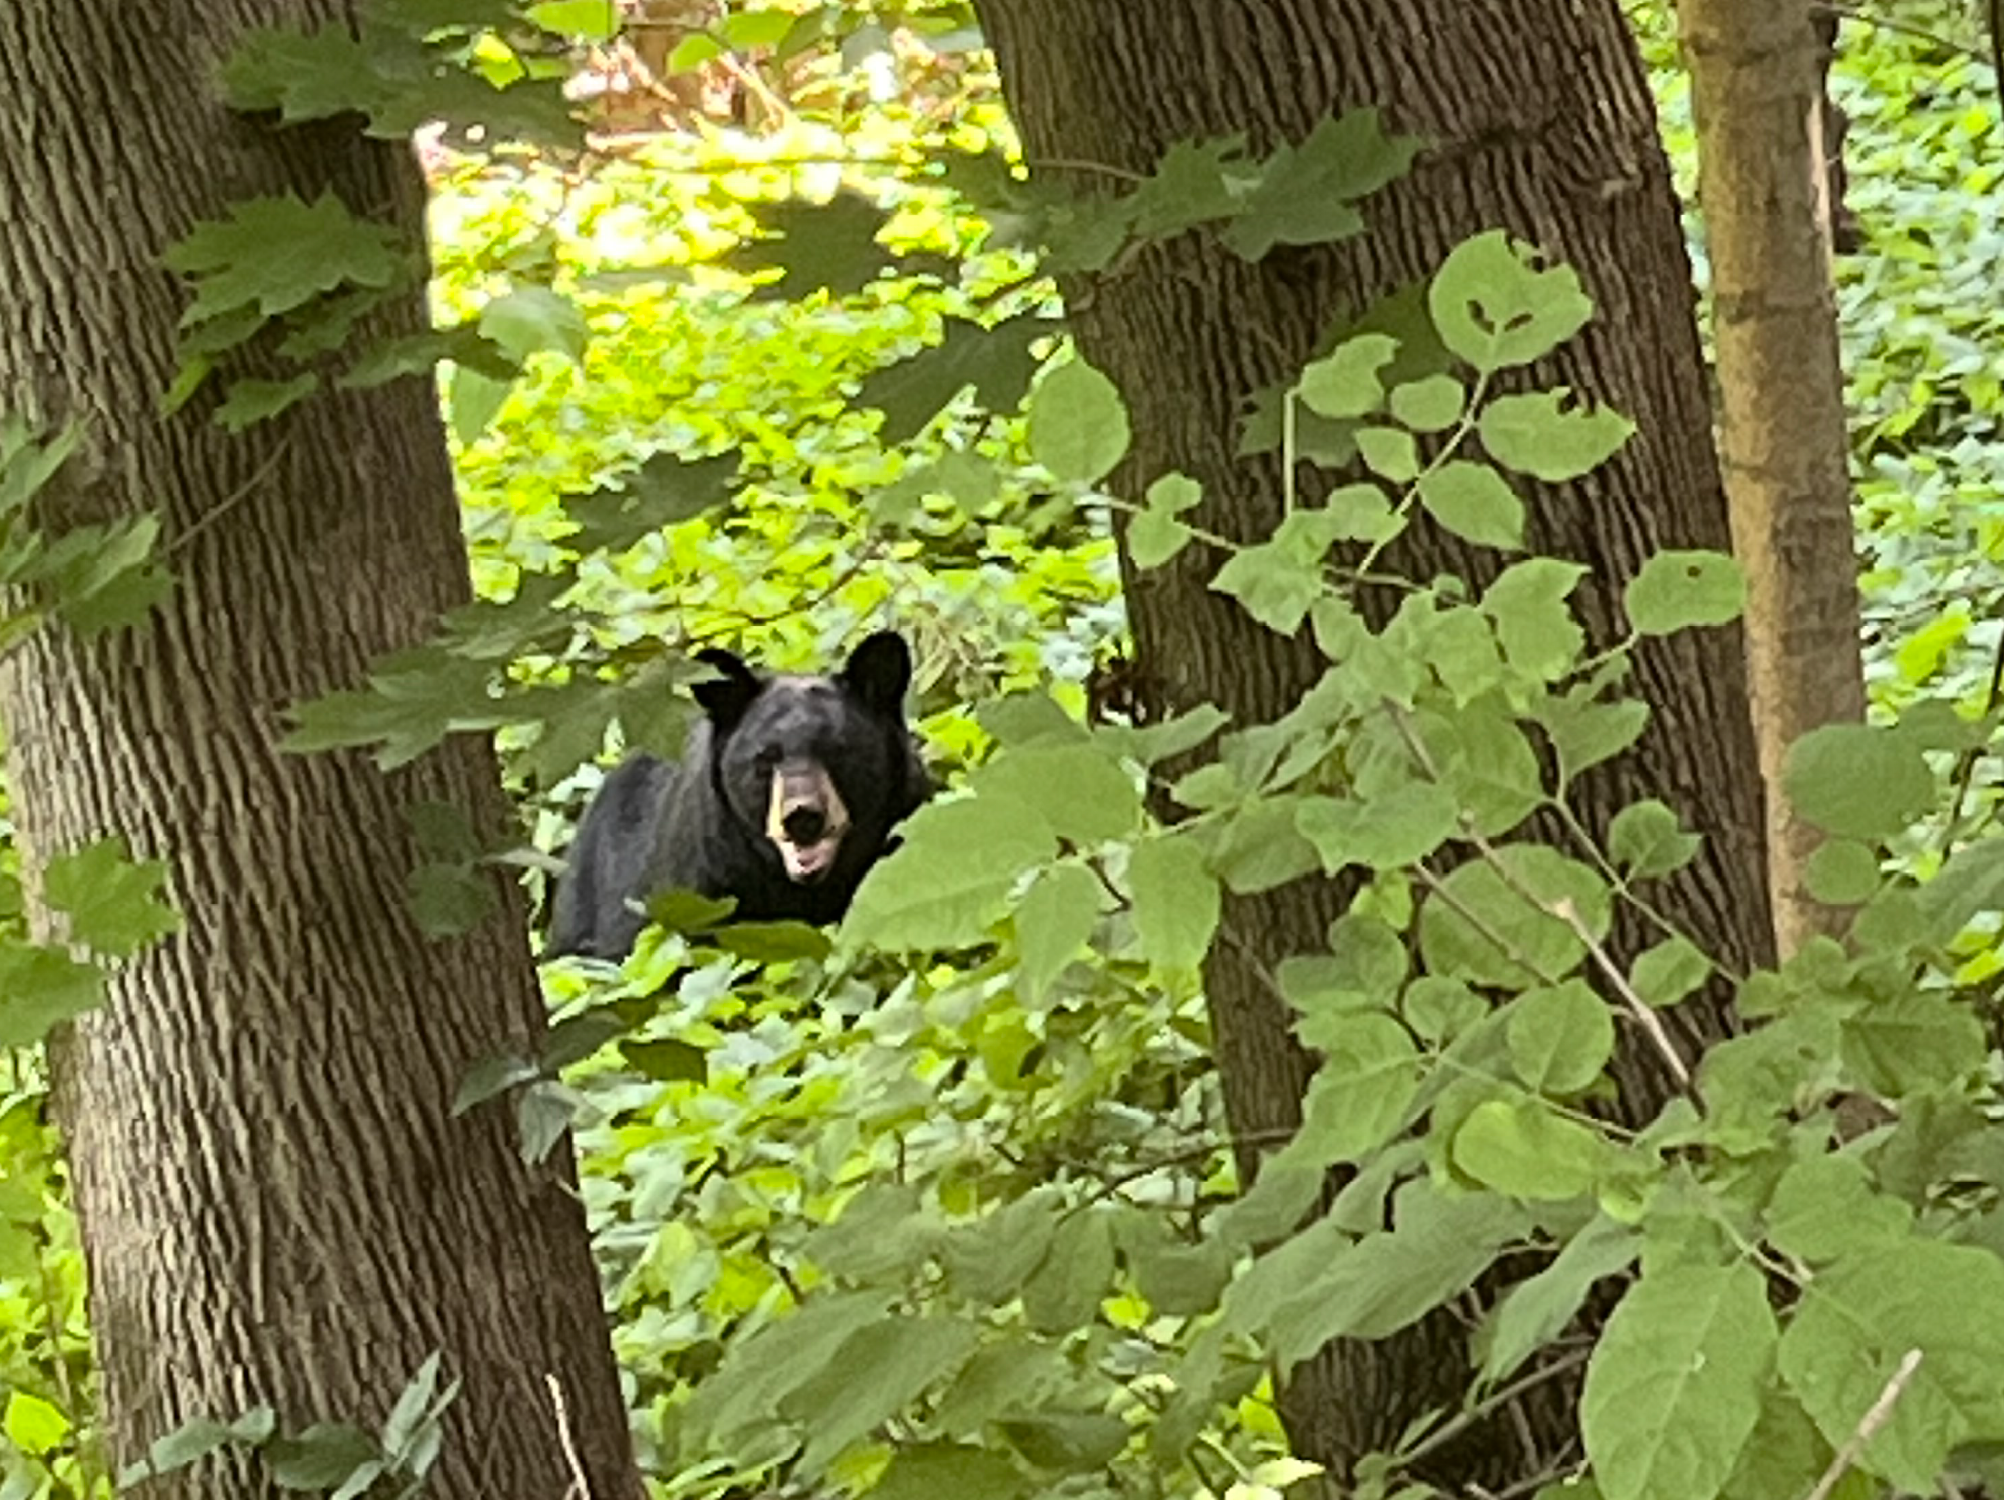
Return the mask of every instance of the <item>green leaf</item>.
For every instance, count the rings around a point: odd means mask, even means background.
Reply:
[[[973,385],[984,408],[1003,413],[1018,407],[1039,364],[1031,345],[1057,331],[1052,323],[1039,316],[1024,314],[989,327],[965,319],[946,317],[940,344],[875,371],[864,379],[856,403],[885,413],[879,436],[887,446],[906,442],[927,426],[962,390]]]
[[[184,327],[242,309],[253,309],[265,319],[278,317],[345,286],[386,288],[411,272],[411,252],[388,227],[358,218],[334,194],[326,193],[310,204],[294,196],[235,199],[225,220],[202,222],[162,256],[168,268],[195,281],[198,294],[182,320]]]
[[[1201,503],[1202,490],[1198,482],[1178,472],[1155,479],[1146,492],[1146,508],[1129,521],[1126,536],[1128,553],[1135,566],[1146,569],[1162,566],[1179,553],[1193,537],[1192,530],[1177,517]]]
[[[1014,800],[992,796],[928,804],[905,823],[903,845],[872,868],[861,887],[842,928],[846,941],[896,951],[947,948],[981,941],[1006,912],[1009,892],[1022,872],[1057,857],[1057,838],[1038,810]],[[980,859],[969,859],[969,850],[980,850]]]
[[[1419,1053],[1406,1029],[1386,1014],[1356,1010],[1304,1017],[1298,1027],[1304,1042],[1320,1051],[1324,1059],[1303,1101],[1304,1120],[1297,1137],[1302,1151],[1325,1165],[1357,1161],[1389,1141],[1407,1123],[1420,1084]]]
[[[1467,405],[1467,391],[1459,380],[1449,375],[1433,375],[1396,386],[1390,391],[1389,404],[1393,417],[1415,432],[1436,433],[1449,430],[1460,421]]]
[[[879,1282],[892,1273],[902,1274],[942,1252],[945,1242],[932,1205],[932,1193],[880,1177],[867,1183],[841,1210],[837,1219],[810,1232],[803,1247],[808,1258],[831,1276],[859,1282]],[[743,1344],[746,1371],[759,1371],[759,1390],[745,1394],[748,1403],[764,1393],[776,1399],[780,1387],[762,1384],[769,1378],[777,1380],[784,1355],[786,1319],[756,1335],[757,1348]],[[833,1336],[839,1343],[878,1301],[866,1299],[865,1304],[838,1314],[821,1314],[830,1297],[811,1298],[796,1316],[827,1317],[837,1326]],[[821,1322],[801,1325],[797,1332],[822,1336]],[[746,1420],[756,1420],[759,1414],[748,1405],[739,1413]]]
[[[689,1082],[701,1085],[708,1081],[707,1052],[694,1044],[673,1038],[643,1040],[627,1039],[620,1044],[619,1050],[628,1065],[642,1076],[657,1083]]]
[[[214,420],[230,433],[241,433],[255,424],[272,419],[309,397],[320,386],[319,376],[306,372],[287,381],[273,381],[249,378],[236,379],[229,385],[226,399],[215,409]]]
[[[1244,137],[1236,135],[1217,139],[1176,141],[1164,152],[1153,174],[1128,199],[1134,215],[1134,233],[1144,238],[1161,238],[1181,233],[1201,224],[1237,214],[1249,166],[1244,157]]]
[[[1610,824],[1608,853],[1632,880],[1658,878],[1685,866],[1703,845],[1701,837],[1684,832],[1675,812],[1659,800],[1649,799],[1623,807]]]
[[[1518,826],[1545,798],[1538,754],[1512,714],[1493,695],[1466,703],[1453,722],[1422,720],[1421,733],[1446,784],[1478,834],[1494,839]]]
[[[1892,728],[1858,724],[1830,724],[1811,731],[1790,747],[1782,773],[1788,798],[1797,814],[1831,834],[1876,843],[1894,837],[1926,814],[1934,805],[1937,780],[1922,748]]]
[[[1633,422],[1605,408],[1568,407],[1563,403],[1571,393],[1564,388],[1496,397],[1478,414],[1477,431],[1488,454],[1504,467],[1548,483],[1566,482],[1596,470],[1624,445],[1635,430]]]
[[[1654,554],[1624,589],[1624,605],[1631,627],[1641,635],[1664,635],[1690,628],[1723,625],[1739,618],[1745,604],[1745,582],[1736,562],[1727,555],[1706,551],[1667,551]]]
[[[386,1455],[397,1458],[404,1456],[427,1421],[435,1419],[442,1406],[433,1404],[438,1392],[441,1353],[435,1349],[422,1363],[401,1392],[384,1422],[381,1433],[381,1448]],[[457,1381],[448,1386],[446,1397],[448,1402],[457,1391]]]
[[[566,514],[579,528],[564,543],[582,552],[625,549],[661,531],[723,506],[740,486],[741,456],[736,450],[693,460],[668,450],[652,454],[638,468],[621,475],[611,487],[566,502]]]
[[[1111,1214],[1088,1207],[1072,1211],[1058,1224],[1043,1261],[1024,1286],[1022,1296],[1025,1318],[1037,1332],[1060,1335],[1076,1332],[1091,1325],[1112,1285],[1116,1268]]]
[[[1489,1003],[1462,981],[1431,975],[1422,975],[1414,980],[1402,996],[1401,1009],[1407,1023],[1420,1038],[1436,1045],[1448,1043],[1491,1013]]]
[[[786,9],[740,11],[724,16],[720,26],[723,35],[733,48],[742,49],[776,46],[782,42],[796,23],[797,17]]]
[[[1417,489],[1422,506],[1440,525],[1459,536],[1478,545],[1507,550],[1523,549],[1525,512],[1522,501],[1500,475],[1487,465],[1455,460],[1431,470],[1421,478]]]
[[[1138,827],[1142,811],[1140,795],[1133,777],[1102,744],[1088,742],[1063,745],[1043,745],[1005,750],[971,776],[968,784],[977,796],[999,796],[1033,807],[1060,838],[1087,846],[1125,837]]]
[[[1063,1204],[1056,1191],[1046,1186],[1007,1203],[996,1212],[974,1223],[959,1225],[942,1246],[941,1256],[954,1294],[972,1301],[997,1305],[1013,1301],[1032,1274],[1045,1260],[1063,1213]]]
[[[1567,599],[1587,572],[1583,566],[1541,556],[1512,564],[1484,592],[1481,610],[1494,621],[1505,659],[1515,668],[1540,682],[1553,682],[1576,669],[1585,647],[1585,634],[1574,617]]]
[[[692,72],[724,55],[728,50],[722,39],[707,32],[692,32],[679,40],[666,58],[665,70],[670,76]]]
[[[449,373],[447,391],[448,421],[454,438],[463,446],[469,446],[479,438],[492,423],[506,402],[513,385],[512,378],[504,379],[466,365],[455,365]]]
[[[885,1319],[892,1294],[886,1289],[818,1294],[792,1314],[779,1316],[729,1346],[719,1367],[693,1392],[683,1411],[683,1429],[690,1440],[719,1448],[748,1431],[770,1428],[781,1402],[802,1385],[830,1368],[840,1369],[837,1358],[844,1345],[855,1334]]]
[[[1221,898],[1217,881],[1207,868],[1202,850],[1189,837],[1166,833],[1135,845],[1127,867],[1127,884],[1132,897],[1135,928],[1142,957],[1160,969],[1179,973],[1196,969],[1208,952],[1221,915]]]
[[[1103,1468],[1127,1446],[1131,1434],[1127,1423],[1118,1417],[1096,1413],[1073,1413],[1060,1411],[1002,1420],[995,1425],[999,1433],[1031,1464],[1043,1470],[1064,1473],[1089,1473]]]
[[[1513,1072],[1526,1087],[1549,1095],[1580,1094],[1596,1080],[1614,1053],[1614,1028],[1607,1004],[1582,980],[1572,980],[1562,985],[1532,989],[1508,1007],[1507,1039]]]
[[[1631,986],[1644,1003],[1655,1009],[1673,1007],[1698,991],[1712,976],[1712,964],[1704,953],[1688,938],[1677,935],[1646,949],[1635,958],[1630,975]]]
[[[588,332],[585,316],[575,300],[545,285],[524,285],[485,303],[478,321],[479,333],[506,351],[515,364],[524,364],[534,353],[555,352],[577,363],[583,359]]]
[[[1384,334],[1364,334],[1341,343],[1332,353],[1309,364],[1303,371],[1298,388],[1301,401],[1317,414],[1334,419],[1355,419],[1379,410],[1385,398],[1380,372],[1398,353],[1397,341]]]
[[[1811,1264],[1821,1264],[1907,1241],[1913,1229],[1914,1211],[1907,1203],[1875,1191],[1867,1168],[1853,1156],[1825,1156],[1795,1163],[1783,1174],[1766,1208],[1769,1241],[1785,1254]]]
[[[621,24],[621,12],[615,0],[539,0],[526,8],[525,15],[536,25],[557,35],[593,42],[609,41],[618,34]]]
[[[1226,562],[1209,584],[1212,590],[1234,597],[1252,617],[1267,628],[1286,637],[1297,633],[1312,606],[1322,597],[1327,587],[1319,564],[1306,563],[1271,544],[1242,549]]]
[[[735,923],[718,929],[712,939],[719,949],[760,965],[805,960],[819,962],[831,953],[832,945],[825,933],[810,924],[797,921]]]
[[[1351,204],[1403,174],[1420,144],[1416,138],[1386,136],[1375,108],[1354,110],[1322,121],[1299,146],[1281,145],[1262,165],[1224,239],[1228,247],[1248,261],[1261,260],[1277,246],[1319,244],[1352,236],[1362,231],[1363,218]]]
[[[1321,512],[1331,518],[1332,540],[1350,540],[1368,543],[1379,543],[1397,536],[1405,524],[1382,489],[1374,483],[1360,482],[1339,487],[1326,497]]]
[[[1607,1325],[1590,1363],[1581,1402],[1581,1435],[1605,1500],[1706,1500],[1720,1492],[1757,1425],[1778,1336],[1763,1277],[1749,1264],[1727,1266],[1684,1265],[1646,1276],[1625,1296]]]
[[[1067,745],[1084,744],[1092,738],[1091,732],[1046,693],[1032,691],[1012,693],[979,705],[976,716],[982,728],[1004,748],[1026,747],[1044,743]]]
[[[1283,1370],[1310,1356],[1335,1337],[1385,1338],[1460,1295],[1492,1264],[1499,1250],[1525,1228],[1519,1208],[1494,1195],[1460,1194],[1447,1197],[1422,1182],[1405,1187],[1396,1198],[1393,1229],[1352,1244],[1332,1240],[1326,1225],[1311,1228],[1255,1262],[1226,1295],[1222,1320],[1230,1331],[1262,1330]]]
[[[1193,538],[1192,530],[1184,523],[1159,511],[1149,510],[1135,516],[1129,521],[1126,533],[1128,555],[1136,568],[1147,569],[1161,567],[1178,555]]]
[[[1500,229],[1478,235],[1454,248],[1435,275],[1428,292],[1429,312],[1444,344],[1455,355],[1485,374],[1533,362],[1554,350],[1585,326],[1594,311],[1575,272],[1563,265],[1542,271],[1533,266],[1530,248],[1510,240]]]
[[[1474,860],[1453,870],[1427,898],[1420,919],[1421,950],[1430,973],[1516,990],[1557,983],[1582,964],[1587,950],[1572,926],[1552,910],[1565,901],[1595,939],[1604,938],[1610,922],[1610,894],[1594,871],[1540,844],[1514,844],[1496,849],[1494,864],[1488,859]]]
[[[1444,786],[1428,781],[1412,781],[1356,801],[1317,797],[1302,800],[1295,820],[1298,831],[1316,847],[1325,870],[1332,874],[1351,864],[1362,864],[1378,870],[1405,869],[1427,858],[1458,833],[1460,818],[1458,802]]]
[[[1883,876],[1878,853],[1867,844],[1844,839],[1830,839],[1818,846],[1812,854],[1804,870],[1804,884],[1809,894],[1818,901],[1835,906],[1858,905],[1870,900],[1882,886]]]
[[[1026,439],[1032,456],[1063,483],[1093,484],[1110,473],[1129,449],[1130,431],[1126,406],[1112,380],[1077,357],[1047,373],[1030,394]]]
[[[742,243],[718,261],[720,265],[750,277],[777,268],[783,275],[758,287],[753,299],[798,301],[820,290],[841,298],[864,290],[894,261],[878,237],[890,216],[863,193],[844,188],[824,204],[796,197],[758,205],[757,216],[763,236]]]
[[[408,877],[406,905],[418,927],[430,938],[448,938],[463,935],[479,928],[498,910],[499,900],[492,875],[468,863],[433,862],[415,866]]]
[[[276,1428],[275,1414],[269,1406],[258,1406],[229,1424],[201,1418],[190,1420],[155,1439],[143,1460],[127,1466],[119,1475],[120,1490],[134,1487],[149,1477],[185,1468],[234,1443],[257,1447],[269,1440]]]
[[[958,1500],[1028,1500],[1032,1484],[1004,1456],[973,1445],[939,1443],[899,1444],[884,1474],[868,1492],[870,1500],[937,1500],[944,1495]]]
[[[1986,1055],[1982,1026],[1966,1002],[1938,992],[1907,991],[1846,1016],[1842,1023],[1842,1056],[1848,1068],[1874,1093],[1893,1098],[1934,1092],[1946,1084],[1970,1080],[1984,1070]]]
[[[1967,1441],[2004,1439],[2004,1388],[1995,1377],[1996,1350],[2004,1346],[2004,1263],[1992,1251],[1917,1238],[1847,1256],[1819,1273],[1807,1288],[1780,1343],[1779,1371],[1832,1447],[1846,1443],[1877,1402],[1909,1349],[1922,1356],[1884,1425],[1863,1449],[1859,1466],[1914,1494],[1932,1494],[1953,1450]]]
[[[1598,1216],[1568,1242],[1545,1269],[1506,1291],[1484,1331],[1481,1380],[1492,1386],[1509,1378],[1532,1354],[1561,1336],[1582,1308],[1596,1283],[1627,1268],[1640,1254],[1644,1240],[1635,1230]]]
[[[900,1414],[937,1382],[947,1378],[965,1362],[979,1339],[974,1325],[960,1320],[934,1317],[890,1317],[854,1332],[816,1376],[793,1390],[778,1404],[779,1414],[801,1423],[808,1438],[799,1463],[804,1473],[817,1476],[847,1449],[889,1419]]]
[[[1034,1007],[1041,1003],[1060,974],[1083,951],[1097,923],[1104,890],[1091,872],[1078,864],[1064,863],[1040,871],[1016,908],[1014,921],[1019,959],[1017,986],[1023,1004]]]
[[[67,915],[69,939],[113,958],[129,958],[152,943],[180,929],[181,917],[164,898],[168,867],[161,861],[134,861],[122,835],[101,839],[74,852],[51,860],[44,875],[44,896],[49,904]]]
[[[37,1456],[46,1454],[66,1443],[73,1425],[60,1409],[48,1401],[24,1391],[17,1389],[10,1393],[0,1425],[10,1442],[21,1452]]]
[[[1585,770],[1624,752],[1639,739],[1650,718],[1649,704],[1635,698],[1607,702],[1595,701],[1591,685],[1581,685],[1562,697],[1547,696],[1535,706],[1532,717],[1543,728],[1558,759],[1562,780],[1569,782]]]
[[[1229,716],[1215,706],[1207,703],[1156,723],[1143,726],[1108,726],[1097,732],[1107,738],[1127,757],[1151,767],[1194,751],[1210,740],[1231,722]]]
[[[1987,911],[2004,910],[2004,840],[1979,839],[1957,850],[1917,894],[1923,911],[1942,942],[1952,938],[1980,914]]]
[[[1331,591],[1323,570],[1328,550],[1338,541],[1353,535],[1359,521],[1374,528],[1379,518],[1358,512],[1353,487],[1330,498],[1344,502],[1341,509],[1296,509],[1285,516],[1268,542],[1239,550],[1217,573],[1210,584],[1212,590],[1234,596],[1257,621],[1282,634],[1294,635],[1311,608],[1329,596]]]
[[[57,615],[87,639],[111,630],[130,628],[144,624],[153,610],[171,595],[175,580],[161,562],[158,547],[159,517],[149,513],[102,525],[76,527],[50,542],[25,571],[25,576],[47,586]]]
[[[1534,1099],[1492,1099],[1475,1106],[1453,1135],[1452,1156],[1456,1168],[1495,1192],[1528,1201],[1564,1201],[1592,1192],[1609,1162],[1610,1150],[1594,1130],[1557,1114]]]
[[[1396,484],[1409,483],[1419,476],[1421,468],[1416,441],[1411,434],[1397,428],[1365,427],[1356,431],[1355,440],[1359,454],[1373,472]]]
[[[1722,1494],[1722,1500],[1770,1500],[1775,1495],[1808,1496],[1827,1471],[1834,1453],[1800,1405],[1786,1390],[1774,1385],[1765,1393],[1760,1420]],[[1877,1500],[1882,1491],[1876,1482],[1854,1469],[1847,1472],[1832,1491],[1832,1500]]]
[[[374,1437],[350,1425],[338,1423],[316,1423],[295,1436],[274,1438],[263,1450],[274,1483],[283,1490],[331,1491],[347,1482],[356,1471],[380,1459],[380,1450]]]

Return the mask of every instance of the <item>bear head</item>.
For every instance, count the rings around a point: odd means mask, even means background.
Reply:
[[[891,827],[921,804],[931,789],[904,717],[903,700],[911,678],[910,651],[897,633],[880,631],[859,644],[839,672],[828,676],[763,676],[730,652],[710,648],[696,657],[717,674],[691,690],[711,722],[709,773],[715,793],[733,820],[795,887],[833,886],[827,895],[843,906],[872,862],[884,852]]]

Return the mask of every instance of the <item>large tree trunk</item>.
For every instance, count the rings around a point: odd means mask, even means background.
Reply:
[[[1247,132],[1256,151],[1303,137],[1328,113],[1377,104],[1393,126],[1436,143],[1409,178],[1366,205],[1367,237],[1246,264],[1204,236],[1184,236],[1073,299],[1081,349],[1121,385],[1134,419],[1133,479],[1180,468],[1205,484],[1205,523],[1231,536],[1261,536],[1278,521],[1278,465],[1234,458],[1240,404],[1249,391],[1293,376],[1337,317],[1429,274],[1459,240],[1498,224],[1577,266],[1600,309],[1592,327],[1532,374],[1539,384],[1565,383],[1634,417],[1641,430],[1612,464],[1582,482],[1535,492],[1532,546],[1592,566],[1576,599],[1599,643],[1620,635],[1619,589],[1648,553],[1663,547],[1727,547],[1729,538],[1679,218],[1644,79],[1616,0],[982,0],[981,9],[1029,161],[1089,162],[1145,173],[1175,140]],[[1761,793],[1738,630],[1715,630],[1661,640],[1641,652],[1636,687],[1656,710],[1642,745],[1580,788],[1581,809],[1595,828],[1639,795],[1663,796],[1708,838],[1705,854],[1660,893],[1660,903],[1730,965],[1751,966],[1772,952],[1763,863]],[[1250,1172],[1261,1144],[1294,1127],[1311,1065],[1260,972],[1290,953],[1318,948],[1348,892],[1326,882],[1306,882],[1236,904],[1206,976],[1230,1124]],[[1205,585],[1218,560],[1190,552],[1169,568],[1127,578],[1140,675],[1166,706],[1215,701],[1246,723],[1280,715],[1323,670],[1313,648],[1269,634]],[[1458,1391],[1465,1368],[1452,1324],[1443,1319],[1380,1346],[1338,1346],[1298,1373],[1283,1395],[1283,1415],[1298,1451],[1336,1467],[1392,1442],[1410,1419]],[[1549,1456],[1573,1438],[1566,1402],[1549,1401],[1529,1426],[1486,1431],[1428,1471],[1450,1489],[1479,1474],[1537,1472],[1512,1430]],[[1397,559],[1410,577],[1493,577],[1499,560],[1438,533],[1423,533]],[[1666,1016],[1688,1056],[1724,1029],[1727,994],[1718,987]],[[1622,1065],[1628,1115],[1653,1113],[1670,1085],[1653,1059],[1631,1046]],[[1615,930],[1616,953],[1633,953],[1649,936],[1635,920]]]
[[[1819,905],[1805,889],[1805,868],[1822,835],[1793,812],[1780,776],[1788,747],[1820,724],[1862,720],[1865,704],[1846,416],[1831,268],[1832,174],[1824,134],[1828,114],[1821,71],[1828,61],[1807,0],[1679,0],[1678,15],[1699,137],[1701,204],[1712,271],[1720,402],[1720,442],[1735,538],[1749,579],[1748,634],[1757,730],[1767,787],[1771,880],[1781,951],[1790,953],[1819,932],[1837,936],[1848,923],[1848,912]]]
[[[73,1162],[112,1457],[126,1463],[184,1421],[270,1404],[290,1431],[322,1419],[373,1425],[432,1351],[462,1384],[431,1494],[461,1500],[557,1500],[573,1481],[544,1379],[557,1377],[595,1500],[638,1495],[622,1404],[567,1148],[539,1170],[522,1165],[504,1106],[451,1118],[454,1088],[477,1058],[533,1046],[544,1023],[516,892],[498,880],[501,914],[467,938],[428,943],[405,910],[402,888],[414,858],[401,810],[420,798],[451,802],[494,829],[507,817],[490,749],[467,739],[392,777],[357,755],[293,757],[277,751],[285,705],[355,680],[368,659],[417,640],[470,593],[452,484],[431,388],[415,380],[369,394],[323,395],[238,439],[196,409],[161,420],[183,294],[157,264],[165,244],[237,196],[329,192],[418,236],[423,192],[408,153],[343,128],[285,131],[231,117],[209,98],[217,63],[244,25],[341,19],[340,6],[311,0],[0,0],[0,223],[6,226],[0,318],[0,409],[87,427],[86,447],[48,497],[42,520],[57,527],[159,507],[183,582],[152,627],[94,648],[50,630],[0,666],[15,816],[30,866],[108,832],[167,862],[186,931],[143,954],[57,1053],[57,1099]],[[272,1494],[256,1464],[226,1459],[160,1479],[148,1494],[189,1498]],[[414,294],[397,320],[414,327],[425,313]]]

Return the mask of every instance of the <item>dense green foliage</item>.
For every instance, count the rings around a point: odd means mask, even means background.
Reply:
[[[677,748],[689,646],[719,639],[787,667],[825,663],[871,626],[898,624],[917,644],[922,732],[952,795],[921,812],[840,933],[718,926],[713,908],[675,900],[626,966],[552,965],[556,1033],[539,1059],[496,1059],[465,1084],[465,1105],[509,1092],[531,1154],[575,1127],[644,1465],[664,1497],[732,1492],[1261,1497],[1301,1478],[1271,1410],[1271,1381],[1332,1336],[1384,1337],[1471,1290],[1500,1257],[1537,1274],[1481,1304],[1466,1406],[1432,1414],[1357,1476],[1360,1493],[1387,1494],[1468,1422],[1589,1359],[1582,1437],[1593,1474],[1524,1475],[1621,1500],[1804,1495],[1899,1371],[1899,1397],[1842,1492],[2000,1478],[2004,1183],[1989,1003],[2001,857],[1985,832],[1999,534],[1983,484],[1994,440],[1988,75],[1939,36],[1974,40],[1962,17],[1901,6],[1909,30],[1852,28],[1839,86],[1852,116],[1852,199],[1871,243],[1842,273],[1881,725],[1814,736],[1792,766],[1804,808],[1833,835],[1817,874],[1827,899],[1864,906],[1853,949],[1819,944],[1778,975],[1733,975],[1750,1033],[1693,1059],[1687,1092],[1638,1133],[1600,1118],[1616,1043],[1712,975],[1705,938],[1655,916],[1649,885],[1693,854],[1673,807],[1630,807],[1603,848],[1521,842],[1532,812],[1569,820],[1568,780],[1640,733],[1618,652],[1586,658],[1569,563],[1521,556],[1482,594],[1438,579],[1374,633],[1349,602],[1383,545],[1419,510],[1479,545],[1522,551],[1517,477],[1585,473],[1626,438],[1620,415],[1489,383],[1563,342],[1592,314],[1585,288],[1491,234],[1457,249],[1405,324],[1341,340],[1261,407],[1248,439],[1348,470],[1346,486],[1244,549],[1194,529],[1195,484],[1162,474],[1135,495],[1103,488],[1126,445],[1120,393],[1070,353],[1043,269],[1106,263],[1137,237],[1216,232],[1241,254],[1368,231],[1369,195],[1411,152],[1358,115],[1265,162],[1229,142],[1192,142],[1107,201],[1032,192],[1003,168],[1010,134],[951,5],[893,33],[842,8],[745,12],[677,56],[698,73],[727,50],[782,106],[760,128],[671,131],[589,158],[432,150],[438,334],[385,351],[342,341],[415,262],[339,205],[256,204],[176,252],[200,299],[178,403],[195,398],[233,341],[277,329],[299,358],[296,382],[230,387],[219,421],[260,421],[330,379],[385,379],[440,358],[481,602],[354,691],[300,709],[296,749],[364,743],[395,764],[454,732],[498,732],[534,847],[559,847],[603,763],[625,747]],[[99,1493],[76,1255],[32,1053],[21,1051],[0,1120],[0,1366],[7,1388],[4,1499]],[[1362,867],[1366,891],[1327,943],[1269,976],[1322,1060],[1302,1130],[1240,1197],[1223,1135],[1198,976],[1228,892]],[[1135,566],[1212,546],[1216,587],[1275,630],[1312,629],[1329,673],[1275,726],[1231,725],[1209,710],[1138,729],[1105,710],[1123,641],[1110,517],[1125,508]],[[486,79],[418,112],[552,138],[550,35],[588,34],[601,7],[550,0],[517,47],[470,26],[415,34],[400,0],[350,49],[265,37],[231,75],[240,101],[303,117],[345,99],[395,135],[440,79]],[[266,1413],[217,1413],[155,1454],[163,1465],[245,1441],[315,1491],[421,1476],[446,1386],[422,1370],[384,1432],[278,1437]],[[72,940],[112,962],[164,929],[149,872],[94,846],[49,879]],[[1677,553],[1653,562],[1625,599],[1635,635],[1714,626],[1737,610],[1737,576],[1719,558]],[[6,1039],[22,1048],[99,993],[95,967],[9,930]],[[412,810],[434,862],[412,873],[415,907],[440,932],[483,919],[473,864],[534,853],[474,848],[449,808]],[[1661,941],[1621,973],[1601,946],[1619,902],[1659,924]],[[1689,154],[1661,28],[1652,31],[1672,146]],[[1596,1291],[1620,1302],[1594,1345],[1573,1321]],[[1304,1219],[1333,1166],[1356,1172],[1329,1215]],[[1838,1132],[1839,1101],[1883,1105],[1864,1134]],[[282,234],[311,233],[324,250],[303,275]],[[359,101],[329,89],[355,77],[402,80]]]

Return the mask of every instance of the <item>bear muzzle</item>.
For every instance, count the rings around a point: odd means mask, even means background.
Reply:
[[[787,762],[774,769],[765,834],[779,853],[789,879],[804,885],[823,879],[832,868],[849,825],[848,809],[824,768],[811,762]]]

